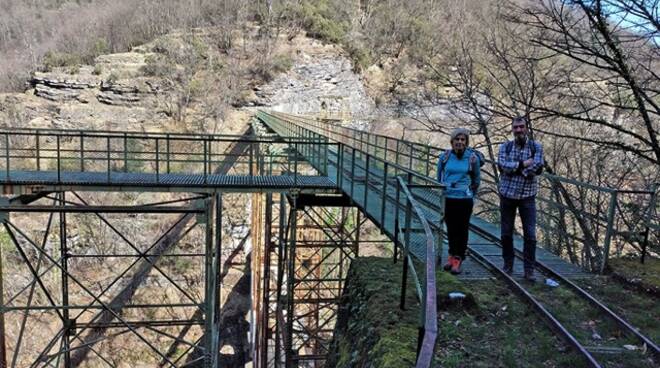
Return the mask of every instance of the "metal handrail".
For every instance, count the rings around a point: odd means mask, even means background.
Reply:
[[[420,330],[421,341],[418,342],[419,346],[416,366],[417,368],[430,367],[432,362],[438,330],[437,315],[437,301],[435,271],[436,258],[434,237],[428,221],[418,202],[415,199],[403,178],[398,176],[398,185],[405,195],[405,199],[416,213],[418,220],[423,225],[424,233],[426,238],[425,287],[422,291],[421,297],[424,302],[422,313],[423,326]],[[405,262],[411,261],[408,254]],[[405,216],[410,216],[409,210]],[[408,244],[403,245],[407,248]],[[409,219],[405,221],[408,223]]]
[[[191,133],[173,133],[134,131],[91,130],[69,129],[37,128],[14,128],[8,129],[4,128],[0,128],[0,135],[9,134],[15,136],[40,136],[57,135],[69,137],[77,137],[81,136],[93,138],[120,137],[128,136],[128,138],[139,139],[145,139],[166,138],[174,140],[204,139],[216,141],[224,141],[231,142],[238,141],[250,143],[267,142],[279,141],[288,142],[298,141],[300,142],[313,141],[313,138],[295,137],[282,137],[272,138],[254,135],[247,137],[243,135],[225,134]]]

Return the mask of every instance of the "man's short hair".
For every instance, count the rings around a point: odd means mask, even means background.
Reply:
[[[521,122],[525,124],[526,127],[528,125],[528,121],[526,117],[522,116],[517,116],[512,119],[512,125],[517,123],[521,123]]]

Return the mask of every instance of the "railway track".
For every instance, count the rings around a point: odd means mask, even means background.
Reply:
[[[469,246],[470,255],[479,263],[505,281],[510,287],[517,294],[535,310],[551,328],[560,337],[576,352],[583,356],[588,367],[657,367],[660,362],[660,350],[657,344],[596,298],[569,279],[556,272],[549,266],[537,261],[534,267],[540,282],[530,283],[515,275],[509,275],[500,268],[500,258],[483,254]],[[491,233],[475,225],[470,225],[470,230],[500,247],[500,239]],[[543,282],[547,277],[559,283],[559,287],[550,287]],[[523,262],[522,252],[515,250],[517,262]]]

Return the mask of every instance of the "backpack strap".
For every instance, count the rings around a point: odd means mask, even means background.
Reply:
[[[444,182],[444,171],[446,164],[450,158],[451,150],[444,150],[439,159],[440,161],[439,169],[440,177],[440,182]]]
[[[476,180],[476,165],[479,165],[480,168],[483,164],[483,160],[481,154],[477,151],[473,149],[470,149],[470,153],[468,174],[469,174],[471,181],[470,188],[471,186],[474,191],[474,184]]]
[[[505,152],[507,156],[509,156],[513,148],[514,141],[512,140],[507,142],[505,146]]]
[[[529,145],[532,158],[535,156],[536,150],[535,141],[530,138],[529,137],[526,144]],[[513,140],[506,142],[505,151],[507,156],[509,156],[513,148],[514,142]]]

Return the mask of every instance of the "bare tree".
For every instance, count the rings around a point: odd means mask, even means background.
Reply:
[[[657,6],[658,1],[580,0],[544,1],[525,7],[514,6],[515,12],[510,20],[531,27],[531,43],[553,53],[548,57],[567,66],[553,100],[545,102],[536,107],[550,116],[563,117],[575,123],[600,126],[603,132],[597,136],[572,137],[582,141],[629,153],[657,167],[660,162],[660,107],[657,96],[660,91],[659,58],[657,39],[660,34]]]

